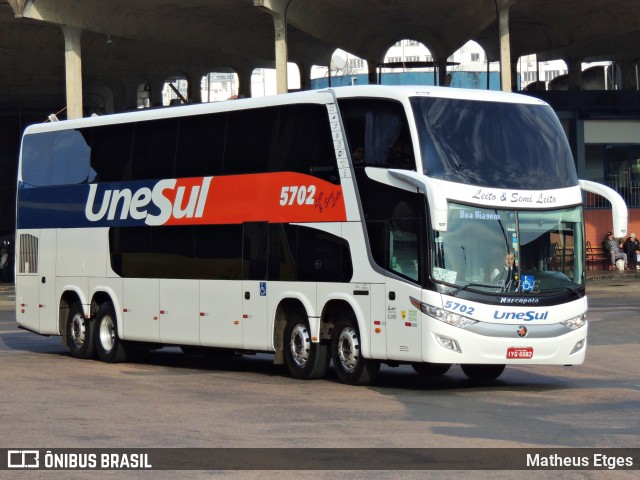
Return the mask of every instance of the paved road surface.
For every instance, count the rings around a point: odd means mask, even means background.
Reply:
[[[298,381],[289,377],[285,369],[273,365],[269,355],[247,356],[226,361],[208,362],[181,354],[175,347],[152,353],[138,363],[115,365],[72,359],[57,337],[45,338],[16,328],[11,291],[0,289],[0,448],[214,447],[510,447],[640,447],[640,280],[618,278],[590,282],[590,344],[585,365],[572,367],[509,367],[498,381],[488,386],[468,381],[457,366],[446,376],[433,381],[416,376],[409,367],[383,368],[379,383],[371,387],[342,386],[333,375],[318,381]],[[452,478],[449,472],[135,472],[135,478],[311,478]],[[132,478],[131,472],[22,472],[0,472],[0,478]],[[580,472],[553,472],[553,478],[635,478],[630,472]],[[455,478],[514,478],[514,472],[460,472]],[[549,478],[549,472],[519,472],[531,478]]]

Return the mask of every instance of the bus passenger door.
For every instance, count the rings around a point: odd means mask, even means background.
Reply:
[[[243,248],[243,276],[242,289],[243,301],[242,316],[243,348],[253,350],[265,350],[269,348],[268,327],[267,317],[268,305],[267,299],[268,289],[266,280],[267,276],[267,265],[269,246],[269,229],[267,223],[244,223]]]
[[[251,350],[265,350],[269,349],[267,326],[267,308],[268,310],[267,297],[268,289],[266,281],[243,281],[243,313],[242,318],[243,344],[243,348]]]

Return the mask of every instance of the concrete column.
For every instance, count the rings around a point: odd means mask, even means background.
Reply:
[[[163,101],[162,93],[164,86],[165,82],[165,78],[155,79],[149,81],[150,89],[150,105],[154,107],[163,106]],[[128,87],[126,92],[132,91],[135,99],[137,97],[137,85],[132,88]]]
[[[269,12],[272,16],[274,22],[275,42],[276,78],[277,94],[287,93],[288,89],[288,76],[287,67],[288,57],[287,34],[286,13],[289,2],[281,0],[254,0],[254,6],[257,6]]]
[[[438,72],[438,86],[447,86],[447,58],[445,58],[436,60]]]
[[[248,68],[236,68],[236,73],[238,76],[238,80],[239,84],[238,89],[238,98],[251,98],[251,82],[253,70]]]
[[[580,59],[576,59],[572,58],[564,61],[567,63],[568,71],[568,90],[582,90],[582,62]]]
[[[372,59],[367,59],[368,73],[368,83],[372,85],[374,85],[378,83],[377,71],[377,61]]]
[[[273,15],[275,34],[275,46],[276,68],[276,76],[277,94],[288,93],[288,51],[286,35],[286,22],[283,15],[275,14]]]
[[[509,2],[498,2],[498,16],[499,30],[500,52],[500,65],[501,87],[503,91],[512,92],[511,58],[510,45],[509,20]]]
[[[82,30],[78,28],[61,25],[63,31],[65,42],[65,63],[66,81],[67,119],[75,119],[83,117],[83,110],[82,71],[81,48],[81,38]]]
[[[138,99],[139,89],[142,84],[147,84],[146,81],[138,77],[134,78],[128,78],[123,81],[122,92],[124,111],[132,111],[138,109]],[[151,95],[151,87],[149,87],[149,106],[153,106]],[[160,84],[160,89],[162,88],[162,84]],[[161,105],[161,99],[160,104],[156,106]]]
[[[617,62],[621,70],[622,90],[638,90],[637,63],[636,61],[632,60],[621,60]]]
[[[108,83],[108,85],[112,92],[113,96],[113,113],[117,113],[125,111],[126,106],[124,92],[124,87],[122,82],[118,81],[112,81]]]
[[[202,103],[202,78],[206,75],[202,72],[190,72],[187,76],[188,85],[188,89],[187,98],[190,103]]]
[[[308,91],[311,87],[310,82],[311,68],[307,65],[303,63],[298,63],[298,68],[300,80],[300,91]]]
[[[574,111],[566,114],[566,118],[569,124],[568,140],[573,154],[576,166],[577,172],[579,178],[586,178],[586,153],[585,142],[584,121],[578,111]],[[560,117],[564,124],[565,117]]]

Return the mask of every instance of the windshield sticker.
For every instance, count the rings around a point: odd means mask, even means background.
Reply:
[[[533,275],[524,275],[519,279],[516,278],[512,281],[508,281],[500,280],[494,284],[495,287],[500,289],[500,292],[505,293],[511,292],[516,293],[540,293],[540,282],[535,280]]]
[[[534,276],[532,275],[522,275],[520,282],[520,285],[522,292],[533,292],[535,285]]]
[[[469,211],[462,209],[460,211],[460,219],[487,220],[493,220],[500,221],[501,219],[500,214],[493,212],[489,212],[478,210]]]
[[[457,276],[457,272],[437,267],[434,267],[433,270],[434,280],[454,284]]]

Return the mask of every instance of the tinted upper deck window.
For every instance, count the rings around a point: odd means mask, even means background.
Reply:
[[[77,130],[62,130],[28,135],[24,137],[22,152],[22,180],[29,185],[38,186],[77,184],[88,181],[92,175],[90,169],[90,161],[91,149],[81,131]]]
[[[555,113],[548,105],[521,104],[441,98],[414,97],[411,101],[418,130],[424,170],[425,175],[445,180],[487,187],[518,189],[543,189],[562,188],[577,185],[578,181],[572,156],[565,134]]]

